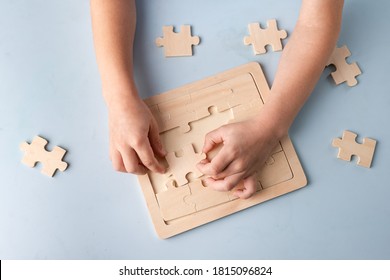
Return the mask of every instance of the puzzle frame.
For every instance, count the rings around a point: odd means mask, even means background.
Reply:
[[[221,124],[241,121],[257,114],[270,95],[269,87],[259,63],[253,62],[201,80],[144,100],[151,110],[159,125],[161,138],[168,153],[177,150],[175,139],[182,138],[183,142],[193,141],[196,152],[200,150],[204,139],[204,132],[196,133],[193,140],[189,140],[189,132],[199,130],[203,123],[209,119],[213,127],[206,132],[218,128]],[[169,180],[171,175],[163,175],[151,172],[138,177],[155,229],[159,237],[164,239],[226,216],[255,205],[306,186],[307,182],[303,169],[290,139],[287,135],[282,139],[272,155],[280,155],[284,157],[286,162],[283,166],[288,175],[282,181],[270,186],[262,187],[260,181],[258,191],[250,198],[245,200],[233,198],[229,193],[224,193],[228,197],[211,206],[209,201],[203,206],[202,210],[197,210],[196,206],[192,209],[185,209],[186,215],[176,217],[174,212],[176,208],[174,204],[168,206],[166,211],[160,208],[159,199],[169,194],[168,190],[175,187],[172,182],[163,192],[160,186],[162,180]],[[188,193],[186,189],[199,184],[199,179],[180,187],[180,191]],[[264,167],[258,174],[274,174],[275,170]],[[200,105],[206,106],[197,111],[191,105],[200,107]],[[213,119],[222,119],[223,116],[224,122],[214,122]],[[169,122],[180,118],[180,122]],[[238,100],[245,101],[240,105]],[[235,87],[241,89],[236,92]],[[187,122],[188,118],[193,119]],[[230,85],[233,90],[229,90]]]

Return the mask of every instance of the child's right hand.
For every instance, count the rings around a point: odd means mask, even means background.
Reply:
[[[147,105],[138,97],[134,97],[126,96],[125,98],[121,98],[108,104],[109,114],[110,148],[110,155],[114,168],[118,171],[132,173],[139,175],[145,174],[149,170],[161,173],[165,173],[165,167],[156,159],[156,155],[162,157],[166,154],[160,140],[157,124]]]

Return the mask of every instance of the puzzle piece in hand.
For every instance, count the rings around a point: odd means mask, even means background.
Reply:
[[[358,83],[355,77],[362,73],[360,69],[356,63],[348,64],[346,60],[351,54],[347,46],[343,45],[345,46],[338,48],[337,45],[327,63],[327,66],[332,65],[336,66],[336,71],[332,72],[331,74],[334,80],[337,85],[347,81],[347,85],[351,87],[356,85]]]
[[[352,155],[358,156],[357,164],[366,168],[370,168],[375,149],[376,144],[376,140],[368,138],[364,138],[362,144],[357,143],[356,140],[357,134],[349,131],[344,131],[343,134],[342,139],[338,138],[333,139],[332,146],[339,148],[338,158],[346,161],[350,161]]]
[[[201,39],[197,36],[191,36],[191,25],[182,25],[179,33],[174,32],[173,26],[163,26],[163,31],[164,37],[160,37],[156,39],[156,46],[160,47],[164,46],[165,55],[166,57],[183,56],[192,56],[192,45],[198,45]]]
[[[200,211],[204,209],[218,205],[222,203],[230,201],[229,192],[220,192],[213,190],[208,187],[203,186],[201,179],[188,183],[191,191],[191,195],[185,196],[184,200],[187,204],[194,205],[196,210],[196,211]]]
[[[55,146],[51,152],[45,150],[45,146],[47,145],[48,141],[42,137],[36,136],[31,143],[24,142],[20,145],[20,149],[25,152],[24,159],[23,157],[22,162],[30,167],[34,167],[37,162],[41,162],[43,166],[41,173],[46,175],[52,177],[57,169],[61,171],[65,171],[68,165],[62,159],[66,152],[67,151],[57,146]]]
[[[163,192],[157,193],[156,196],[163,219],[167,221],[182,217],[195,212],[195,206],[185,203],[184,198],[191,194],[190,189],[188,185],[177,187],[172,179],[166,184],[167,190]]]
[[[167,154],[166,159],[169,165],[168,173],[173,175],[179,187],[184,185],[188,183],[186,176],[190,173],[192,173],[194,178],[198,178],[203,175],[196,167],[196,164],[203,159],[205,159],[206,155],[202,154],[195,153],[194,149],[192,144],[188,144],[182,148],[182,152],[183,152],[181,156],[176,156],[176,152],[171,152]]]
[[[244,38],[244,44],[247,45],[252,44],[253,50],[255,55],[262,54],[266,53],[265,45],[271,45],[274,52],[275,51],[281,51],[283,48],[281,40],[287,38],[287,32],[284,30],[279,30],[277,26],[277,21],[274,19],[267,21],[267,29],[262,29],[259,23],[251,23],[248,27],[250,35]]]

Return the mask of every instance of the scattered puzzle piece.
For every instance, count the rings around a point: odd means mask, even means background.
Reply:
[[[279,30],[277,26],[277,22],[275,19],[267,20],[267,29],[262,29],[259,23],[252,23],[248,25],[250,36],[246,36],[244,39],[244,44],[247,45],[252,44],[253,50],[255,55],[262,54],[266,53],[265,45],[271,45],[274,52],[275,51],[281,51],[283,48],[281,40],[287,38],[287,32],[284,30]]]
[[[167,221],[182,217],[189,214],[196,212],[194,205],[187,204],[184,200],[185,197],[191,194],[190,189],[188,185],[177,187],[174,181],[170,180],[166,185],[167,189],[166,191],[155,194],[160,208],[161,214],[164,220]]]
[[[22,162],[23,163],[30,167],[34,167],[37,162],[41,162],[43,166],[41,173],[46,175],[52,177],[57,169],[61,171],[65,171],[68,165],[62,159],[66,152],[67,151],[57,146],[55,146],[51,152],[45,150],[45,146],[47,145],[48,141],[42,137],[36,136],[30,144],[26,142],[21,143],[20,149],[25,152]]]
[[[345,46],[338,48],[337,45],[333,52],[328,61],[326,66],[333,65],[336,67],[336,71],[332,72],[331,74],[336,84],[338,85],[344,82],[347,82],[347,85],[351,87],[356,85],[358,82],[355,77],[362,73],[356,62],[349,65],[345,59],[351,55],[351,53],[348,48],[344,45]]]
[[[342,139],[338,138],[333,139],[332,146],[339,148],[338,158],[346,161],[350,161],[353,154],[354,155],[358,156],[357,164],[366,168],[370,168],[375,149],[376,144],[376,140],[368,138],[364,138],[362,144],[357,143],[356,140],[357,134],[346,130],[343,133]]]
[[[221,192],[215,191],[207,187],[204,187],[201,180],[196,180],[188,184],[191,192],[191,194],[185,197],[184,200],[187,203],[195,206],[195,211],[200,211],[219,204],[230,201],[229,196],[229,192]]]
[[[156,46],[160,47],[164,46],[165,55],[166,57],[185,56],[193,56],[192,49],[192,45],[198,45],[201,39],[197,36],[191,36],[191,25],[182,25],[179,33],[174,32],[174,26],[163,26],[163,36],[165,37],[160,37],[156,39]]]
[[[203,175],[196,167],[196,164],[207,156],[204,154],[199,154],[195,153],[194,149],[192,144],[187,144],[182,149],[183,153],[181,156],[177,156],[175,152],[171,152],[167,154],[166,159],[169,165],[168,173],[173,175],[179,187],[184,185],[188,183],[186,176],[191,172],[194,178],[198,178]]]

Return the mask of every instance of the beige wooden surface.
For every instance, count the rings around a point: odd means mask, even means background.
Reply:
[[[195,154],[200,154],[205,134],[225,124],[247,119],[259,112],[269,96],[269,88],[259,63],[250,63],[225,72],[145,100],[146,104],[150,107],[160,126],[160,135],[165,148],[169,154],[170,165],[164,159],[164,164],[169,165],[167,174],[159,174],[151,172],[143,176],[138,176],[157,234],[163,239],[209,222],[281,195],[300,188],[306,185],[306,178],[289,137],[282,139],[258,174],[258,191],[254,196],[246,200],[237,199],[227,192],[217,192],[206,187],[202,183],[202,177],[194,171],[196,162],[193,161],[193,156],[189,155],[187,161],[183,147],[188,151],[188,145],[192,146]],[[183,173],[187,182],[183,181]],[[173,153],[178,156],[173,157]],[[176,157],[178,161],[174,163]],[[188,175],[184,170],[188,170]]]
[[[351,53],[347,46],[343,45],[345,46],[340,47],[340,48],[336,46],[329,59],[327,65],[333,65],[336,67],[336,71],[332,72],[331,75],[337,85],[342,84],[340,83],[346,82],[348,86],[352,87],[353,86],[357,85],[358,82],[356,78],[358,76],[362,73],[359,67],[356,62],[349,64],[346,60],[351,54]]]
[[[362,144],[356,143],[357,134],[346,130],[343,134],[342,138],[335,138],[332,142],[332,146],[339,148],[338,156],[337,157],[343,160],[347,161],[351,160],[352,155],[356,155],[358,158],[357,164],[364,167],[369,168],[371,167],[372,160],[374,155],[376,144],[376,140],[369,138],[363,138]]]
[[[252,23],[248,25],[249,36],[244,37],[244,45],[252,45],[253,51],[255,55],[263,54],[266,53],[266,46],[268,45],[272,46],[272,51],[282,51],[283,47],[281,40],[287,38],[287,32],[284,30],[279,30],[277,25],[277,21],[275,19],[267,20],[267,27],[263,29],[260,27],[260,23]]]
[[[163,26],[163,37],[157,38],[155,42],[158,47],[164,47],[164,53],[166,57],[187,56],[192,56],[193,53],[192,48],[193,45],[198,45],[200,42],[200,38],[197,36],[191,36],[191,25],[182,25],[180,31],[174,31],[174,26]]]

